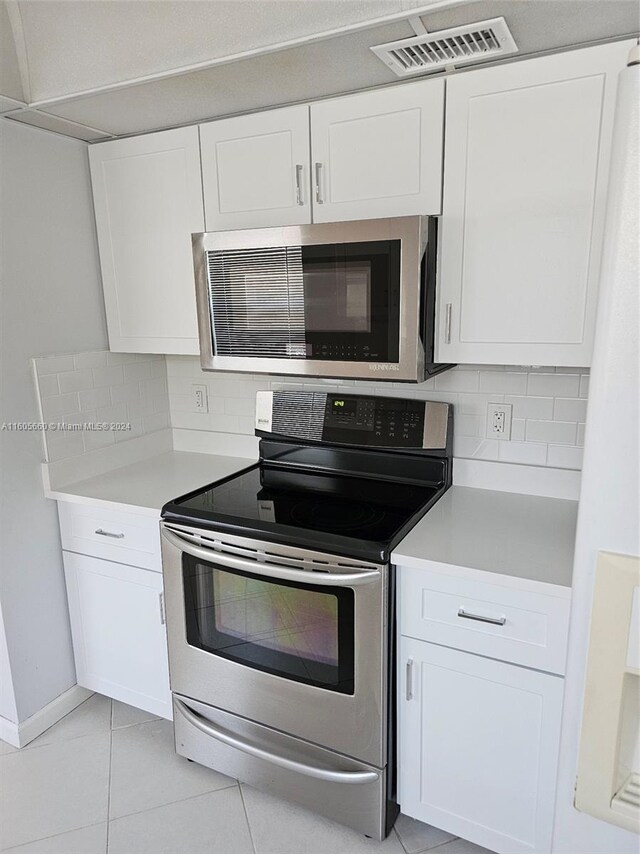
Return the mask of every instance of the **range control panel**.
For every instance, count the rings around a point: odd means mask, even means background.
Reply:
[[[385,448],[420,449],[446,449],[450,404],[413,399],[297,391],[257,392],[256,429],[260,432],[329,443]]]

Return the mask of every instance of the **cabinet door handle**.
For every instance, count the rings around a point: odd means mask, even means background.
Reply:
[[[410,702],[413,698],[413,659],[409,658],[406,663],[406,700]]]
[[[446,304],[445,319],[445,343],[451,343],[451,334],[452,312],[452,306],[451,302]]]
[[[165,616],[164,603],[164,595],[162,591],[158,595],[159,602],[160,620],[162,625],[165,625],[166,620]]]
[[[506,617],[495,618],[474,614],[467,612],[461,607],[458,611],[458,617],[487,623],[500,626],[504,626],[506,622]]]
[[[95,530],[95,534],[119,539],[125,537],[125,533],[118,533],[106,531],[100,528]]]
[[[315,162],[315,199],[318,204],[323,204],[324,200],[322,196],[322,189],[321,184],[323,164],[320,162]]]
[[[296,178],[296,204],[300,206],[304,205],[303,193],[302,188],[303,165],[297,164],[295,168]]]

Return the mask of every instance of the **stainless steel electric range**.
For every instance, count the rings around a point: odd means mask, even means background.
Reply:
[[[392,549],[451,485],[452,409],[448,404],[407,399],[283,391],[258,393],[255,432],[261,436],[259,462],[232,476],[169,502],[162,510],[162,548],[171,685],[173,694],[176,751],[187,758],[295,801],[377,839],[386,837],[398,812],[395,796],[394,645],[394,571],[389,562]]]

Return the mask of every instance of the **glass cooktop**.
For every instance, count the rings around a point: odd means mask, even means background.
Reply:
[[[215,528],[247,536],[264,536],[268,539],[283,539],[303,546],[380,561],[388,560],[390,551],[408,530],[443,492],[445,487],[394,482],[322,472],[289,471],[259,464],[250,469],[171,502],[163,508],[163,518],[199,526]]]

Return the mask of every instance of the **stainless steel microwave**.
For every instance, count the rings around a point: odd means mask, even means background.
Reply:
[[[433,363],[435,312],[435,273],[437,221],[434,217],[408,217],[196,234],[192,236],[197,298],[201,364],[207,370],[395,381],[419,382],[452,366]]]

